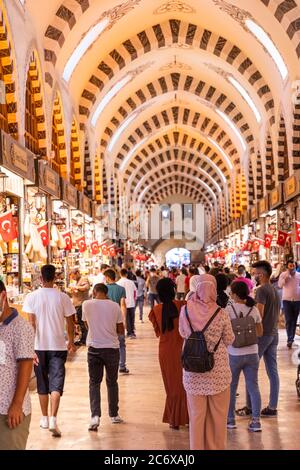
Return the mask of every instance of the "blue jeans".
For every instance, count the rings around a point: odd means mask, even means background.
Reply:
[[[265,364],[266,369],[270,384],[270,388],[269,407],[272,409],[277,409],[279,394],[279,390],[280,384],[277,363],[277,349],[279,341],[278,331],[275,335],[263,336],[258,339],[259,353],[259,358],[263,357]],[[247,407],[251,409],[250,397],[247,391]]]
[[[155,304],[155,300],[157,304],[158,302],[159,304],[159,298],[158,294],[149,293],[148,299],[149,297],[150,306],[151,310],[152,310]]]
[[[119,349],[120,355],[120,361],[119,368],[121,369],[125,369],[126,367],[126,348],[125,335],[118,335],[120,347]]]
[[[288,343],[290,343],[294,342],[295,335],[296,331],[297,321],[300,311],[300,301],[293,301],[295,302],[283,300],[283,307],[285,318],[287,335],[287,339]]]
[[[230,402],[228,414],[228,420],[233,421],[235,420],[235,414],[236,394],[241,371],[243,371],[247,389],[250,395],[252,412],[252,417],[259,419],[261,410],[261,397],[258,384],[258,380],[259,358],[258,354],[249,354],[251,355],[234,356],[229,354],[229,359],[232,376],[232,380],[230,388]]]
[[[144,300],[144,296],[139,296],[138,298],[137,296],[136,303],[136,309],[138,306],[139,310],[139,319],[142,320],[143,320],[143,312]]]

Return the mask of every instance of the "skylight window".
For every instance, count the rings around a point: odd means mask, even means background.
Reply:
[[[64,69],[63,74],[63,79],[68,83],[74,71],[81,59],[89,48],[102,33],[109,24],[109,18],[105,18],[97,24],[88,31],[73,52],[67,62]]]
[[[230,170],[234,169],[233,168],[233,166],[230,160],[223,149],[222,150],[221,146],[210,137],[207,137],[207,138],[211,144],[215,146],[222,155],[224,158]]]
[[[260,123],[262,119],[262,118],[254,102],[248,93],[242,86],[232,75],[228,76],[228,79],[230,82],[237,90],[242,96],[249,106],[253,112],[258,123]]]
[[[288,74],[288,70],[282,57],[280,53],[273,42],[265,31],[258,25],[252,20],[248,18],[245,23],[248,28],[254,35],[257,39],[267,50],[270,55],[274,61],[280,73],[283,80],[287,78]]]
[[[135,112],[127,118],[118,128],[111,139],[109,144],[107,148],[108,151],[111,152],[114,146],[121,135],[124,131],[129,125],[136,117],[138,113],[136,112]]]
[[[120,167],[120,171],[123,171],[129,161],[136,151],[145,143],[148,138],[149,140],[149,136],[146,136],[139,142],[134,146],[123,161]]]
[[[126,76],[122,79],[122,80],[116,83],[111,89],[104,97],[98,105],[91,120],[93,127],[95,127],[99,118],[103,111],[109,103],[115,96],[131,79],[131,74],[130,74]]]
[[[241,144],[244,151],[246,151],[247,148],[243,138],[242,137],[240,133],[229,117],[223,112],[218,109],[216,111],[222,119],[226,120],[225,121],[230,127],[234,132]]]

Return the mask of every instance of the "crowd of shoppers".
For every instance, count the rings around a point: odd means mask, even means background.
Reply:
[[[0,386],[0,449],[25,449],[28,436],[31,412],[28,388],[33,363],[41,410],[40,428],[48,429],[54,437],[61,437],[57,417],[65,379],[65,365],[68,355],[76,352],[77,348],[86,344],[89,379],[89,392],[91,416],[88,430],[98,431],[101,417],[101,384],[105,370],[108,399],[109,415],[113,424],[123,423],[119,413],[118,374],[129,374],[126,361],[126,339],[136,339],[135,317],[137,309],[140,321],[144,322],[144,308],[146,303],[150,308],[149,319],[159,340],[158,355],[166,396],[163,420],[175,431],[189,424],[191,449],[226,449],[227,431],[237,427],[236,416],[249,416],[248,430],[252,432],[260,432],[262,427],[260,418],[278,416],[279,378],[277,363],[278,331],[278,318],[283,307],[287,334],[287,345],[290,350],[294,342],[300,305],[300,274],[294,261],[290,260],[284,269],[277,269],[273,276],[271,264],[261,260],[252,266],[252,277],[241,264],[235,271],[215,263],[213,267],[203,266],[169,270],[165,268],[148,270],[114,269],[103,264],[94,279],[87,279],[77,268],[71,274],[74,284],[65,295],[55,287],[55,267],[50,265],[43,266],[41,273],[42,288],[27,295],[23,308],[30,322],[25,321],[9,306],[4,284],[0,280],[0,373],[2,378]],[[213,367],[202,373],[184,369],[181,357],[184,346],[194,332],[199,333],[210,357],[213,357]],[[269,403],[262,409],[258,373],[262,357],[270,385]],[[246,388],[246,406],[236,410],[236,398],[240,373],[244,373]],[[74,341],[76,331],[79,336],[78,341]]]

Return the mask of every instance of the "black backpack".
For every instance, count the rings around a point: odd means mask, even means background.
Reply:
[[[214,354],[217,350],[219,346],[221,339],[220,339],[212,352],[208,352],[206,340],[204,334],[221,309],[222,308],[218,308],[217,310],[202,330],[203,331],[194,331],[192,326],[188,315],[187,306],[185,308],[185,313],[191,329],[191,334],[185,342],[182,354],[182,363],[184,370],[190,372],[203,373],[208,372],[212,370],[214,366]]]
[[[232,327],[235,337],[235,339],[232,345],[235,348],[241,348],[257,344],[258,340],[256,330],[256,326],[254,318],[250,316],[250,315],[254,307],[251,307],[247,315],[245,317],[241,311],[239,316],[233,304],[230,305],[234,313],[236,318],[231,320]]]

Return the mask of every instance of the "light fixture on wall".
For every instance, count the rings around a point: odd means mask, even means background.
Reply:
[[[41,212],[44,206],[44,201],[45,195],[43,193],[39,192],[38,192],[34,195],[35,201],[35,207],[38,212]]]

